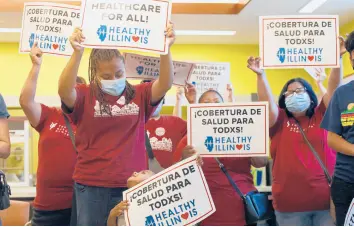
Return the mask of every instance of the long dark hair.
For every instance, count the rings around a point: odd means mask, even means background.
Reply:
[[[203,98],[209,93],[213,93],[217,94],[221,99],[223,103],[224,101],[224,100],[222,96],[218,91],[211,89],[206,91],[200,96],[200,97],[198,101],[199,104]]]
[[[311,85],[305,80],[301,78],[295,78],[290,80],[284,85],[284,86],[279,96],[279,98],[278,103],[280,108],[285,110],[288,117],[293,117],[292,113],[291,112],[287,110],[285,103],[285,92],[287,92],[288,86],[293,83],[296,82],[300,83],[305,88],[305,92],[307,92],[309,96],[311,101],[310,106],[306,112],[306,117],[307,115],[310,119],[312,117],[318,104],[318,100],[316,95]]]
[[[112,49],[93,49],[90,54],[88,71],[89,77],[91,101],[94,95],[100,105],[100,111],[108,114],[111,115],[111,109],[109,104],[105,97],[105,95],[101,87],[99,80],[96,76],[98,63],[102,61],[110,61],[114,58],[120,59],[124,62],[124,58],[122,54],[118,50]],[[135,96],[135,89],[133,85],[126,81],[126,95],[125,99],[127,104],[131,102],[131,101]]]

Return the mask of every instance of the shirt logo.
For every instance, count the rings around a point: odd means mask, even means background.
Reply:
[[[171,139],[170,138],[166,138],[164,136],[160,141],[159,139],[155,137],[151,137],[150,139],[150,143],[153,150],[157,150],[164,151],[172,152],[173,144]]]
[[[139,113],[139,106],[137,105],[133,102],[129,104],[125,105],[125,98],[123,95],[121,98],[116,101],[117,105],[109,105],[109,107],[111,111],[112,116],[127,116],[138,115]],[[111,116],[107,113],[103,111],[103,106],[101,107],[102,109],[102,111],[101,111],[99,102],[96,99],[96,103],[94,107],[94,117],[109,117]]]
[[[56,127],[57,123],[52,122],[50,125],[50,130],[51,130]]]
[[[155,134],[158,136],[163,136],[165,133],[165,129],[161,127],[160,127],[155,130]]]
[[[349,103],[351,104],[348,104],[347,110],[341,113],[341,123],[343,127],[352,126],[354,125],[354,103]]]

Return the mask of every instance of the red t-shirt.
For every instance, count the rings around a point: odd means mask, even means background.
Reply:
[[[271,154],[274,161],[273,168],[273,178],[272,191],[274,208],[278,211],[283,212],[300,212],[329,209],[330,193],[330,189],[326,180],[324,173],[315,157],[304,140],[293,118],[289,119],[284,110],[279,109],[279,115],[276,124],[270,129],[271,145]],[[307,116],[298,119],[308,139],[319,155],[330,173],[333,174],[335,162],[335,152],[327,146],[327,132],[319,127],[327,107],[321,101],[321,104],[315,109],[315,113],[310,120]]]
[[[100,111],[100,106],[98,102],[95,98],[90,96],[90,88],[86,85],[80,85],[76,87],[77,95],[77,99],[72,113],[68,115],[73,121],[77,125],[76,144],[78,151],[78,158],[73,177],[76,182],[86,185],[112,188],[119,187],[126,187],[126,182],[129,176],[135,171],[139,171],[147,169],[147,159],[145,149],[145,124],[155,109],[151,104],[151,93],[152,83],[146,83],[134,86],[136,90],[135,96],[129,104],[125,104],[126,90],[120,97],[105,94],[105,98],[111,107],[111,116]]]
[[[47,211],[58,210],[71,208],[73,191],[73,182],[72,177],[74,170],[77,155],[70,138],[65,122],[62,111],[56,108],[50,108],[44,105],[41,105],[42,110],[39,125],[34,129],[39,133],[38,152],[38,166],[37,173],[36,196],[33,204],[36,209]],[[71,123],[74,133],[76,128]]]
[[[186,135],[187,129],[187,123],[182,119],[178,117],[172,116],[161,116],[156,120],[152,118],[146,123],[146,128],[147,132],[153,151],[155,157],[159,163],[163,168],[167,168],[174,164],[172,157],[178,144],[182,138]]]
[[[214,158],[203,158],[204,163],[202,168],[214,202],[216,210],[211,216],[201,222],[201,225],[208,226],[242,226],[246,224],[244,212],[244,205],[242,200],[231,185],[226,176],[221,170]],[[253,178],[251,174],[251,158],[219,158],[220,162],[224,164],[230,175],[244,195],[251,191],[256,191],[253,182]],[[179,161],[181,158],[182,151],[187,144],[187,137],[185,136],[178,145],[174,157],[174,161]]]

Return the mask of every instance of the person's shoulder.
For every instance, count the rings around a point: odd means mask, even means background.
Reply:
[[[180,123],[186,123],[186,121],[179,117],[175,116],[167,115],[169,116],[165,116],[168,120]]]
[[[339,86],[336,90],[335,93],[340,94],[346,93],[351,91],[354,92],[354,81],[350,81],[349,83]]]

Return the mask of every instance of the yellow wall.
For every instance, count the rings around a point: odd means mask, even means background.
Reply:
[[[172,51],[175,60],[185,60],[214,62],[230,62],[231,66],[231,79],[234,89],[235,95],[242,95],[256,92],[256,76],[246,68],[246,63],[248,56],[256,56],[258,53],[258,45],[174,45]],[[19,96],[21,88],[30,69],[31,63],[27,54],[18,54],[18,44],[12,43],[0,43],[0,66],[2,79],[0,85],[0,91],[3,96]],[[37,95],[42,96],[48,95],[50,96],[57,95],[57,89],[58,79],[61,71],[65,66],[67,59],[62,57],[44,56],[43,64],[38,84]],[[294,77],[302,77],[311,82],[313,86],[315,85],[310,76],[302,69],[291,70],[268,70],[267,73],[270,84],[274,94],[278,95],[285,82]],[[32,147],[33,153],[33,158],[32,169],[36,172],[37,162],[37,145],[38,137],[37,133],[33,131]],[[86,51],[80,69],[79,74],[87,79],[87,72],[89,51]],[[354,21],[340,29],[344,34],[354,30]],[[19,109],[10,109],[11,116],[22,116],[23,112]],[[345,76],[353,71],[345,58]],[[171,113],[173,108],[165,108],[162,113]]]

